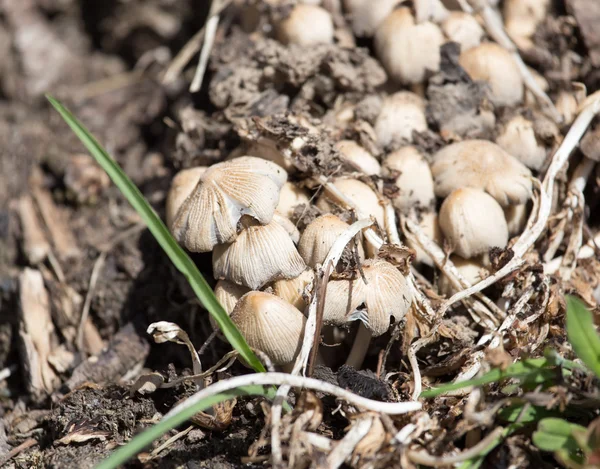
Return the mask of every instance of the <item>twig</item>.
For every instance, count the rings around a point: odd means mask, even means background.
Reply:
[[[12,449],[7,453],[0,458],[0,467],[2,467],[9,461],[23,451],[34,446],[38,444],[38,441],[33,438],[29,438],[19,445]]]
[[[184,430],[179,432],[170,438],[162,444],[156,448],[150,453],[150,457],[143,462],[145,463],[149,459],[153,459],[158,456],[160,452],[181,438],[187,435],[194,427],[194,425],[191,425]]]
[[[83,352],[83,346],[84,326],[87,320],[88,320],[91,303],[99,276],[103,267],[106,256],[106,252],[102,252],[98,257],[91,272],[89,284],[80,319],[78,326],[76,340],[76,345],[79,350]]]
[[[205,371],[201,373],[183,377],[169,382],[163,383],[160,388],[171,388],[176,386],[184,382],[189,381],[196,381],[211,375],[217,371],[223,371],[229,368],[237,358],[240,353],[234,350],[228,353],[212,367]]]
[[[201,88],[206,68],[214,42],[219,22],[219,14],[217,5],[221,3],[219,0],[213,0],[211,6],[208,19],[206,23],[203,44],[197,68],[189,89],[191,93],[198,92]]]
[[[321,380],[283,373],[256,373],[239,376],[217,382],[197,392],[165,414],[164,419],[168,418],[206,398],[234,389],[245,386],[253,386],[283,385],[301,388],[305,388],[335,396],[346,401],[352,405],[365,410],[393,415],[398,415],[420,410],[423,406],[418,402],[383,402],[365,398],[340,387]]]
[[[354,423],[351,428],[346,434],[335,446],[328,455],[323,465],[316,466],[319,468],[324,469],[337,469],[350,457],[356,446],[368,433],[372,425],[373,421],[373,417],[366,417],[368,418],[363,418]]]
[[[410,346],[407,352],[407,355],[413,372],[414,384],[414,390],[412,396],[412,398],[415,402],[419,397],[422,391],[422,380],[416,354],[420,349],[434,342],[436,338],[437,326],[426,336],[419,339]]]

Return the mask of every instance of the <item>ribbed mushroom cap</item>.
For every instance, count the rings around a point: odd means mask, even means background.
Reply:
[[[304,299],[304,291],[314,280],[315,277],[313,269],[307,269],[298,276],[292,279],[284,279],[276,281],[272,284],[273,292],[275,295],[283,299],[303,312],[306,307],[306,302]]]
[[[253,291],[244,295],[237,303],[230,317],[242,334],[250,347],[260,350],[266,354],[275,365],[286,365],[293,361],[300,350],[305,321],[304,315],[293,306],[277,296],[265,292]]]
[[[182,170],[178,172],[171,182],[171,186],[167,197],[166,206],[166,216],[167,226],[170,228],[179,210],[185,201],[196,187],[202,175],[207,171],[207,167],[202,166]]]
[[[447,38],[451,41],[459,43],[461,47],[461,51],[465,51],[479,45],[484,34],[483,29],[473,15],[463,12],[457,11],[453,11],[444,19],[441,25],[443,31]]]
[[[300,238],[298,245],[298,251],[308,266],[315,268],[319,264],[323,264],[331,248],[335,242],[344,231],[348,229],[349,225],[333,214],[327,214],[317,218],[306,227]],[[364,257],[364,253],[361,245],[359,243],[359,256]]]
[[[458,61],[473,80],[480,80],[485,82],[491,87],[491,100],[497,106],[512,106],[522,102],[524,95],[523,78],[511,54],[502,47],[495,43],[483,43],[462,53]]]
[[[272,222],[266,225],[261,225],[247,217],[242,220],[244,227],[233,242],[215,246],[213,253],[213,266],[215,278],[229,280],[239,285],[243,285],[255,290],[270,282],[283,278],[294,278],[301,274],[306,267],[293,242],[286,230],[276,222]]]
[[[456,254],[466,259],[488,252],[492,247],[504,248],[508,241],[508,229],[502,208],[490,195],[478,189],[468,188],[454,190],[444,201],[440,209],[439,218],[440,228]]]
[[[410,84],[421,83],[426,77],[427,72],[438,72],[440,62],[440,47],[444,41],[444,36],[436,24],[426,21],[415,25],[415,20],[409,8],[401,7],[391,12],[376,30],[374,45],[376,54],[391,78],[402,84]]]
[[[340,152],[340,156],[349,163],[363,173],[367,175],[379,175],[381,172],[381,166],[375,157],[353,140],[342,140],[335,145],[336,149]]]
[[[302,46],[312,46],[321,43],[325,43],[329,44],[333,43],[334,33],[334,27],[332,18],[328,11],[318,6],[302,4],[299,4],[294,7],[289,16],[280,23],[277,28],[277,39],[284,44],[296,44]]]
[[[445,197],[454,190],[465,187],[477,188],[485,191],[493,197],[503,206],[524,203],[532,196],[531,172],[522,163],[507,153],[499,146],[491,142],[483,140],[468,140],[449,145],[436,153],[431,168],[435,183],[435,192],[438,197]]]
[[[200,181],[179,209],[171,225],[171,231],[178,242],[194,253],[211,251],[215,245],[232,241],[236,237],[238,220],[244,215],[249,215],[255,218],[261,223],[265,224],[271,221],[279,199],[279,192],[287,178],[287,173],[279,166],[269,161],[253,157],[242,157],[213,165],[201,175]]]
[[[310,199],[308,192],[301,188],[290,182],[286,182],[281,189],[279,201],[276,210],[284,216],[288,218],[291,218],[294,212],[296,206],[309,203]]]
[[[536,136],[533,122],[520,115],[516,115],[505,124],[496,140],[497,144],[528,167],[534,170],[540,170],[544,164],[547,156],[547,151],[543,143],[539,142]]]
[[[334,181],[333,185],[347,197],[366,215],[373,216],[380,226],[384,226],[384,208],[379,202],[378,196],[369,186],[362,182],[355,179],[345,178],[341,178]],[[333,211],[333,204],[344,207],[344,203],[338,200],[328,192],[324,191],[317,201],[316,206],[325,212],[329,212]]]
[[[430,168],[428,163],[415,147],[408,146],[389,154],[385,159],[383,163],[383,175],[390,176],[397,173],[395,184],[398,187],[399,191],[393,201],[394,206],[401,210],[407,210],[416,206],[427,208],[433,205],[435,201],[434,184]]]
[[[368,283],[364,285],[365,299],[368,317],[368,323],[367,328],[376,336],[384,334],[389,328],[391,316],[398,320],[403,318],[410,308],[412,301],[412,293],[406,279],[398,269],[388,262],[380,259],[369,259],[363,265],[363,270]]]
[[[365,301],[365,283],[361,280],[357,278],[355,279],[346,279],[332,280],[328,281],[323,312],[323,320],[325,324],[334,325],[342,325],[352,320],[355,312]]]
[[[396,142],[404,141],[409,142],[413,142],[413,131],[422,132],[427,130],[427,124],[425,112],[425,105],[423,99],[414,93],[406,91],[401,91],[385,98],[380,112],[376,120],[374,129],[378,139],[379,144],[384,147]]]
[[[247,287],[236,284],[227,280],[219,280],[215,286],[214,293],[219,302],[224,308],[228,315],[230,315],[234,308],[237,302],[242,296],[250,291]],[[212,321],[212,316],[209,317]]]

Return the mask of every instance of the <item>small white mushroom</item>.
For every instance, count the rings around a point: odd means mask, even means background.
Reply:
[[[443,236],[439,225],[437,212],[432,211],[430,212],[421,213],[421,221],[419,222],[419,226],[425,235],[431,240],[435,242],[438,246],[442,246],[443,242]],[[416,256],[415,261],[433,267],[435,265],[433,261],[425,251],[417,243],[413,243],[410,239],[407,239],[407,245],[416,252]]]
[[[479,45],[484,35],[483,29],[473,15],[463,12],[457,11],[453,11],[445,18],[441,25],[443,31],[447,38],[451,41],[459,43],[461,47],[461,52],[475,47]]]
[[[532,196],[531,172],[524,165],[497,145],[491,142],[483,140],[468,140],[451,144],[436,153],[431,168],[435,184],[435,192],[438,197],[447,197],[453,190],[465,187],[477,188],[485,191],[493,197],[503,206],[524,203]]]
[[[435,203],[434,184],[432,174],[428,163],[415,147],[407,146],[388,155],[383,162],[383,175],[390,176],[397,174],[395,184],[399,190],[398,195],[393,199],[393,203],[396,208],[405,211],[414,207],[429,208]]]
[[[216,297],[229,316],[234,308],[237,302],[242,296],[250,291],[247,287],[236,284],[227,280],[219,280],[215,286],[214,291]],[[210,317],[211,323],[213,322],[211,315]]]
[[[356,277],[355,279],[348,279],[330,280],[327,285],[323,313],[323,320],[325,324],[334,325],[343,325],[354,319],[355,311],[365,302],[365,283]]]
[[[426,21],[417,24],[409,8],[401,7],[391,12],[376,30],[374,46],[376,54],[391,78],[404,85],[420,83],[424,81],[428,72],[436,73],[439,69],[440,61],[440,47],[444,41],[444,36],[436,24]]]
[[[307,226],[301,236],[298,246],[298,251],[306,263],[311,267],[316,268],[318,264],[323,264],[333,245],[343,232],[347,230],[349,225],[338,217],[332,214],[327,214],[317,218]],[[358,248],[360,257],[364,259],[364,252],[360,243]]]
[[[293,242],[286,230],[276,222],[272,222],[266,225],[261,225],[249,216],[242,218],[241,222],[244,228],[233,242],[215,246],[213,253],[213,266],[215,278],[229,280],[239,285],[243,285],[255,290],[270,282],[283,278],[294,278],[301,274],[306,267]]]
[[[260,350],[268,356],[275,365],[286,365],[292,362],[300,350],[305,322],[305,317],[299,310],[284,300],[272,294],[256,291],[251,291],[240,298],[230,317],[242,334],[250,347]]]
[[[486,82],[490,87],[491,93],[490,100],[497,106],[512,106],[523,102],[524,89],[522,76],[515,61],[509,52],[497,44],[493,43],[483,43],[478,46],[462,52],[459,59],[460,64],[473,80],[480,80]]]
[[[534,170],[540,170],[543,166],[547,157],[547,150],[543,143],[538,140],[534,129],[534,125],[532,121],[520,115],[516,115],[504,125],[500,133],[496,139],[496,143],[510,154],[517,158],[528,167]]]
[[[336,148],[340,153],[341,158],[366,175],[379,175],[381,172],[381,166],[374,156],[353,140],[342,140],[335,145]]]
[[[284,279],[276,281],[272,284],[273,292],[275,295],[283,299],[297,308],[301,311],[304,311],[307,305],[304,296],[305,290],[313,282],[315,277],[313,269],[307,269],[298,276],[292,279]]]
[[[533,45],[531,38],[534,34],[538,26],[544,19],[548,13],[550,5],[550,0],[505,0],[503,12],[504,16],[506,32],[520,48],[527,48]]]
[[[298,205],[309,204],[310,198],[309,193],[305,190],[290,182],[286,182],[283,186],[280,193],[279,202],[276,209],[280,214],[288,218],[292,217],[295,209]]]
[[[504,212],[507,223],[509,235],[513,236],[522,233],[526,225],[528,220],[529,212],[528,204],[520,204],[516,205],[512,205],[504,208]]]
[[[295,224],[291,220],[286,217],[282,216],[281,214],[276,211],[274,214],[272,221],[278,224],[284,228],[294,243],[296,245],[299,241],[300,237],[300,233]]]
[[[379,198],[375,192],[366,184],[355,179],[345,178],[341,178],[334,181],[333,184],[339,191],[353,202],[364,215],[374,217],[377,222],[380,226],[385,226],[384,208],[379,202]],[[325,191],[317,201],[316,206],[325,212],[332,212],[335,204],[344,207],[343,201],[339,201],[331,194]]]
[[[490,273],[481,264],[477,259],[465,259],[454,254],[449,257],[456,269],[471,286],[486,278]],[[438,281],[439,290],[443,294],[449,297],[456,293],[456,289],[445,275],[441,275]]]
[[[166,218],[167,226],[170,228],[179,210],[185,201],[195,188],[197,185],[202,175],[207,171],[207,167],[201,166],[182,170],[176,174],[171,183],[171,187],[168,194],[166,202]]]
[[[405,91],[401,91],[385,98],[380,112],[376,120],[374,129],[379,143],[382,147],[398,142],[404,141],[409,142],[413,142],[413,131],[424,132],[427,128],[427,124],[425,112],[425,105],[423,99],[414,93]]]
[[[464,188],[453,191],[444,201],[440,209],[439,218],[440,227],[445,237],[456,254],[464,258],[468,258],[487,253],[492,247],[504,248],[508,241],[508,229],[502,208],[493,197],[478,189],[470,188]]]
[[[395,6],[401,1],[399,0],[378,0],[374,2],[369,0],[344,0],[343,3],[344,8],[348,15],[353,31],[357,37],[362,37],[364,36],[369,37],[374,35],[377,28],[392,11]]]
[[[333,43],[334,33],[334,27],[332,18],[328,11],[318,6],[303,4],[297,4],[286,18],[276,27],[278,40],[284,44],[294,44],[302,46],[313,46],[317,44],[324,43],[329,44]]]
[[[242,157],[213,165],[201,175],[200,180],[180,207],[170,226],[172,233],[177,241],[193,252],[210,252],[216,244],[229,242],[237,236],[237,223],[243,215],[250,215],[265,225],[272,220],[279,198],[279,192],[288,177],[285,170],[272,162],[253,157]]]

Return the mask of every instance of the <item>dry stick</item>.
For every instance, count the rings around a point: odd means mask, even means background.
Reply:
[[[359,420],[353,424],[351,428],[346,434],[335,446],[328,455],[323,464],[316,467],[319,469],[337,469],[350,457],[356,446],[368,433],[372,425],[373,421],[373,417],[367,417]]]
[[[15,447],[7,453],[0,458],[0,467],[2,467],[9,461],[14,457],[23,451],[29,448],[38,444],[37,440],[33,438],[29,438],[19,445]]]
[[[507,50],[513,57],[523,79],[525,85],[534,95],[547,109],[553,120],[558,123],[562,123],[562,117],[551,100],[541,88],[523,61],[519,53],[517,48],[506,32],[500,16],[493,8],[489,6],[488,0],[471,0],[476,13],[481,14],[488,34],[501,46]],[[472,14],[473,10],[470,9],[465,11]],[[460,5],[464,8],[463,4]]]
[[[295,362],[292,370],[292,374],[296,375],[306,370],[312,347],[319,347],[314,343],[317,324],[318,296],[316,290],[312,296],[308,311],[308,318],[305,325],[303,343],[299,354]],[[283,402],[290,390],[290,386],[282,386],[277,392],[271,408],[271,448],[274,466],[281,464],[282,460],[281,451],[280,430],[281,418],[281,407]],[[335,266],[339,261],[347,244],[352,240],[357,233],[373,224],[373,220],[368,219],[357,221],[344,231],[332,246],[324,262],[323,266]],[[322,276],[325,283],[328,281],[328,275],[331,273],[332,269],[323,270],[321,267],[318,277]]]
[[[158,456],[160,452],[181,438],[187,435],[194,427],[194,425],[191,425],[184,430],[179,432],[170,438],[151,452],[149,459],[154,459]]]
[[[208,21],[206,22],[204,38],[203,44],[197,68],[191,84],[189,90],[192,93],[198,92],[201,88],[204,76],[217,31],[219,22],[219,14],[217,5],[221,3],[219,0],[213,0],[210,8]]]
[[[391,415],[399,415],[420,410],[423,406],[418,402],[385,402],[368,399],[335,385],[317,379],[277,372],[273,373],[253,373],[219,381],[197,392],[172,409],[163,418],[168,418],[182,410],[190,407],[202,400],[224,392],[246,386],[262,386],[283,385],[300,388],[305,388],[335,396],[346,401],[351,405],[370,411],[383,413]]]
[[[553,157],[541,187],[540,200],[537,214],[532,213],[531,217],[535,217],[535,222],[531,223],[518,240],[513,247],[514,257],[503,267],[495,273],[471,287],[457,293],[443,303],[440,309],[443,314],[451,305],[481,291],[514,271],[524,264],[523,256],[538,239],[544,230],[552,209],[552,202],[555,180],[562,167],[566,164],[573,149],[577,147],[580,140],[594,117],[600,110],[600,93],[595,93],[586,100],[580,108],[579,114]]]
[[[428,335],[419,339],[410,346],[407,352],[407,354],[412,370],[415,384],[413,393],[411,397],[415,401],[418,399],[422,391],[422,380],[416,354],[423,347],[430,344],[436,340],[437,324]]]
[[[572,214],[572,219],[571,224],[572,228],[568,243],[560,266],[559,275],[564,281],[569,281],[574,270],[577,264],[577,256],[581,248],[583,240],[584,211],[585,207],[585,198],[581,191],[574,189],[573,195],[570,199],[571,208],[569,209]]]
[[[91,272],[89,284],[80,319],[77,330],[76,343],[78,350],[83,351],[83,345],[84,327],[88,319],[91,303],[99,276],[103,267],[106,256],[106,252],[102,252],[97,259]]]

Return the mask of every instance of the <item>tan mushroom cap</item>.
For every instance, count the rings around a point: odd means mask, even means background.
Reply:
[[[466,259],[488,252],[492,247],[505,248],[508,241],[508,229],[503,210],[494,198],[479,189],[468,188],[454,190],[444,201],[440,209],[439,218],[440,228],[456,254]]]
[[[288,181],[282,187],[280,194],[279,202],[276,209],[280,214],[288,218],[291,218],[297,205],[309,204],[310,199],[309,192]]]
[[[376,120],[374,129],[377,136],[378,141],[381,146],[385,147],[395,142],[404,141],[409,142],[413,142],[413,131],[422,132],[428,129],[425,112],[425,104],[422,98],[414,93],[406,91],[401,91],[385,98],[380,112]]]
[[[250,347],[260,350],[266,354],[275,365],[286,365],[293,361],[300,350],[305,322],[305,317],[298,309],[277,296],[264,292],[252,291],[240,298],[230,317],[242,334]]]
[[[215,246],[213,253],[213,266],[215,278],[229,280],[239,285],[243,285],[255,290],[270,282],[283,278],[294,278],[301,274],[306,267],[293,242],[286,230],[276,222],[272,222],[266,225],[260,225],[249,217],[244,217],[242,221],[244,228],[233,242]]]
[[[308,266],[315,268],[319,264],[323,264],[333,245],[343,232],[349,228],[348,224],[335,215],[331,214],[327,214],[317,218],[307,226],[301,236],[298,246],[298,251]],[[358,247],[360,257],[364,259],[364,252],[360,243]]]
[[[429,212],[421,213],[421,219],[419,223],[419,226],[425,235],[439,246],[443,245],[443,235],[439,226],[438,217],[437,213],[433,211]],[[432,267],[435,265],[433,261],[429,256],[417,243],[413,243],[410,239],[407,239],[407,245],[416,252],[416,262],[425,264]]]
[[[512,106],[522,102],[524,95],[523,79],[516,63],[510,53],[496,43],[483,43],[462,53],[458,61],[473,80],[480,80],[486,82],[491,87],[491,99],[495,106]]]
[[[211,166],[201,177],[197,185],[181,206],[171,225],[171,230],[176,240],[192,252],[204,252],[211,251],[215,245],[232,241],[237,236],[237,223],[243,215],[250,215],[263,224],[270,223],[279,199],[279,192],[288,177],[285,170],[272,162],[253,157],[241,157]]]
[[[415,147],[408,146],[389,154],[385,159],[383,163],[383,174],[387,176],[397,173],[395,184],[399,190],[397,196],[392,200],[395,207],[401,210],[408,210],[416,206],[424,208],[431,207],[435,201],[434,185],[433,178],[429,164]]]
[[[415,19],[408,7],[401,7],[391,12],[376,30],[374,45],[376,54],[391,78],[402,84],[413,84],[423,82],[428,72],[438,72],[440,63],[440,47],[444,41],[444,36],[436,24],[426,21],[416,24]]]
[[[272,286],[274,294],[291,304],[301,311],[304,311],[307,305],[304,297],[304,293],[307,287],[313,282],[315,277],[313,269],[307,269],[298,276],[292,279],[284,279],[274,282]]]
[[[381,172],[381,166],[375,157],[353,140],[343,140],[335,144],[336,149],[340,152],[340,156],[349,163],[363,173],[367,175],[379,175]]]
[[[484,35],[484,30],[473,15],[459,11],[453,11],[444,19],[441,25],[443,31],[447,38],[451,41],[459,43],[461,47],[461,51],[465,51],[470,49],[479,45]]]
[[[369,37],[374,35],[377,28],[392,11],[396,4],[400,3],[400,0],[378,0],[374,2],[369,0],[344,0],[343,3],[344,8],[348,15],[354,34],[359,37]]]
[[[528,167],[534,170],[538,170],[542,168],[546,160],[547,155],[547,151],[544,145],[537,139],[532,121],[520,115],[516,115],[505,124],[502,129],[496,140],[497,144]]]
[[[333,43],[334,33],[334,27],[332,18],[328,11],[318,6],[303,4],[299,4],[294,7],[289,16],[282,21],[276,28],[278,40],[284,44],[294,44],[302,46],[313,46],[317,44],[324,43],[329,44]]]
[[[333,185],[356,205],[362,213],[368,216],[373,216],[380,226],[385,226],[384,221],[385,221],[384,210],[383,206],[379,203],[379,199],[376,193],[367,185],[359,180],[348,178],[341,178],[334,181]],[[325,191],[317,201],[316,206],[325,212],[332,212],[335,204],[344,207],[344,203],[338,200],[332,195]]]
[[[531,172],[523,164],[503,150],[500,146],[486,140],[469,140],[449,145],[436,153],[431,168],[435,184],[435,192],[438,197],[446,197],[454,190],[466,187],[478,188],[487,192],[503,206],[524,203],[531,198],[532,192]]]
[[[365,301],[365,283],[356,277],[355,279],[348,279],[330,280],[327,284],[323,313],[323,320],[325,324],[334,325],[343,325],[350,321],[353,314]]]
[[[215,286],[214,291],[216,297],[229,316],[234,308],[237,302],[242,296],[250,291],[248,287],[242,286],[226,280],[219,280]],[[210,316],[211,321],[212,323],[212,316]]]
[[[201,166],[182,170],[178,172],[171,182],[171,187],[168,194],[166,204],[166,216],[167,226],[170,228],[179,210],[185,201],[193,191],[198,183],[202,175],[207,171],[208,167]]]
[[[452,254],[450,258],[457,270],[470,285],[473,285],[486,278],[489,274],[488,270],[484,268],[480,262],[476,259],[465,259],[459,256]],[[456,293],[456,289],[445,275],[441,275],[439,279],[438,284],[441,293],[449,297]]]

